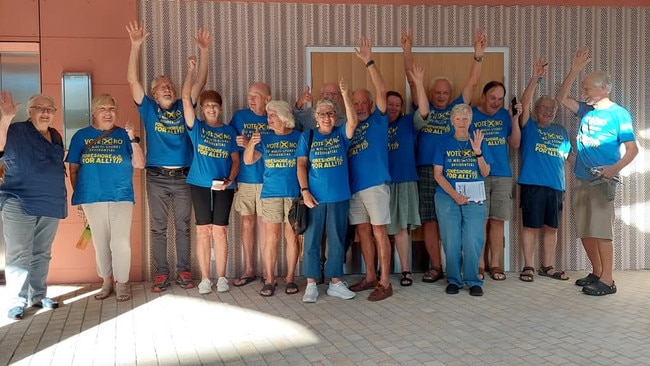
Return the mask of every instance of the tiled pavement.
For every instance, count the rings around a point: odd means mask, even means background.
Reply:
[[[63,305],[55,311],[28,309],[22,321],[8,321],[4,307],[0,325],[0,364],[33,365],[268,365],[376,365],[650,365],[650,271],[615,272],[619,293],[599,298],[583,295],[572,280],[585,273],[569,273],[571,280],[565,282],[537,276],[532,284],[519,281],[515,273],[509,273],[505,283],[486,279],[484,297],[470,297],[465,289],[458,295],[444,294],[445,282],[425,285],[418,274],[412,287],[399,287],[397,275],[393,277],[394,297],[375,303],[367,301],[368,291],[349,301],[327,297],[325,284],[319,286],[321,296],[316,304],[303,304],[300,295],[285,295],[282,280],[275,297],[263,298],[258,293],[262,284],[258,281],[241,288],[231,286],[230,293],[199,295],[197,289],[185,290],[175,286],[160,295],[149,292],[150,283],[133,283],[133,300],[117,304],[114,296],[102,301],[93,300],[100,284],[49,287],[51,295],[58,296]],[[0,305],[4,305],[5,289],[0,286]],[[350,276],[346,281],[353,282],[360,276]]]

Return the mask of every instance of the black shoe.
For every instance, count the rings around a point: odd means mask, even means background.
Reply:
[[[457,285],[453,284],[448,284],[448,285],[445,290],[447,294],[458,294],[459,292],[459,288]]]
[[[471,287],[470,286],[469,293],[472,296],[483,296],[483,291],[481,286],[476,285]]]
[[[607,285],[599,280],[590,285],[582,288],[582,292],[587,295],[594,296],[601,296],[611,294],[617,293],[617,288],[614,282],[611,286]]]
[[[33,307],[48,309],[55,309],[59,307],[59,306],[58,302],[46,297],[37,302],[32,304]]]
[[[588,286],[600,280],[600,277],[599,277],[592,273],[591,273],[586,276],[586,277],[576,280],[575,283],[578,286],[585,287],[583,286]]]

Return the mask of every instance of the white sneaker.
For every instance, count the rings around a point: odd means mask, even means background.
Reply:
[[[307,283],[307,284],[304,295],[303,296],[303,302],[308,303],[314,303],[316,302],[319,295],[319,293],[317,285],[315,282],[309,282],[311,283]]]
[[[219,277],[217,283],[217,292],[221,293],[226,292],[228,292],[230,288],[229,287],[228,280],[224,277]]]
[[[209,278],[205,278],[207,279],[204,279],[199,283],[198,288],[199,294],[208,294],[212,292],[212,283],[210,279]]]
[[[345,300],[352,299],[356,296],[356,293],[349,290],[345,283],[342,281],[338,281],[340,282],[334,283],[330,282],[328,287],[327,294],[330,296],[337,297]]]

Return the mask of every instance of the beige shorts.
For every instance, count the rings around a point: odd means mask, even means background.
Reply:
[[[572,193],[572,200],[577,229],[578,238],[593,238],[613,240],[613,225],[615,216],[614,201],[609,201],[605,195],[603,190],[597,185],[592,185],[583,181],[577,180]]]
[[[373,225],[387,225],[391,223],[390,212],[390,189],[388,184],[383,184],[371,187],[356,193],[352,197],[350,201],[349,218],[349,225],[355,225],[365,223],[369,223]]]
[[[267,198],[262,200],[262,206],[261,215],[264,223],[279,223],[288,222],[288,213],[291,207],[293,199],[289,198]]]
[[[260,216],[262,213],[262,205],[260,196],[261,194],[262,184],[238,183],[237,190],[235,194],[234,203],[235,210],[243,216],[252,215],[256,215]]]
[[[487,176],[484,181],[486,196],[487,218],[505,221],[511,220],[512,214],[512,195],[513,177],[505,177]]]

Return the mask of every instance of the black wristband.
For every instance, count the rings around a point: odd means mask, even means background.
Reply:
[[[367,68],[375,64],[375,61],[373,60],[369,60],[371,61],[368,61],[365,65]]]
[[[129,141],[131,141],[131,143],[140,143],[141,139],[140,141],[140,137],[136,137],[138,136],[135,137]]]
[[[475,154],[476,158],[478,158],[483,157],[483,153],[479,153],[481,154]]]
[[[301,188],[301,192],[306,191],[307,191],[310,189],[307,187],[303,188]]]

